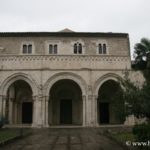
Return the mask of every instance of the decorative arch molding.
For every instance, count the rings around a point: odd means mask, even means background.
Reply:
[[[76,74],[69,72],[61,72],[63,73],[58,73],[54,75],[48,79],[44,86],[44,95],[49,96],[49,91],[50,93],[51,88],[56,82],[60,80],[67,79],[71,80],[78,84],[78,85],[80,88],[82,92],[82,95],[86,95],[87,91],[87,85],[84,79],[82,79],[82,77]]]
[[[97,95],[98,97],[98,92],[100,87],[101,87],[103,83],[109,80],[113,80],[117,82],[121,81],[122,79],[123,78],[118,75],[113,73],[109,73],[105,75],[104,75],[97,80],[96,81],[94,85],[93,91],[94,95]]]
[[[31,89],[32,89],[33,95],[34,96],[38,95],[38,87],[36,83],[32,78],[30,75],[23,73],[16,73],[6,78],[2,83],[0,87],[0,95],[7,95],[7,91],[10,85],[16,81],[18,80],[22,80],[26,82],[30,85]]]

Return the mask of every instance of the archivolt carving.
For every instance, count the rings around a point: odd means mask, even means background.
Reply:
[[[55,83],[60,80],[64,79],[68,79],[72,80],[78,84],[81,89],[82,93],[82,95],[86,95],[87,91],[87,85],[85,81],[78,75],[70,72],[61,72],[63,73],[59,73],[54,75],[50,78],[48,79],[44,86],[44,95],[48,96],[49,94],[49,92],[54,83]]]
[[[93,91],[94,95],[98,95],[99,88],[100,88],[103,83],[108,80],[113,80],[118,82],[119,81],[122,79],[119,75],[113,73],[109,73],[101,77],[97,80],[96,81],[94,85]]]
[[[6,78],[2,83],[0,87],[0,95],[6,95],[8,89],[11,84],[18,80],[23,80],[27,82],[31,87],[33,94],[33,96],[38,95],[38,87],[36,83],[32,78],[32,77],[27,74],[23,73],[18,73],[14,74]]]

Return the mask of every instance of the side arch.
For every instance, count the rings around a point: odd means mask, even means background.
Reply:
[[[54,75],[48,79],[44,86],[44,95],[49,96],[49,92],[51,88],[54,84],[55,83],[60,80],[67,79],[69,79],[77,83],[81,89],[82,93],[82,95],[86,95],[87,91],[87,85],[84,79],[78,75],[73,73],[67,72],[61,72],[63,73],[58,73]]]
[[[6,78],[2,83],[0,87],[0,95],[6,95],[7,93],[7,91],[10,85],[16,81],[18,80],[22,80],[27,82],[30,86],[32,90],[33,94],[33,96],[37,96],[38,94],[38,87],[36,83],[32,78],[30,75],[23,73],[16,73]]]
[[[98,97],[98,92],[102,84],[108,80],[113,80],[117,82],[120,82],[122,79],[123,78],[118,75],[113,73],[109,73],[105,75],[104,75],[98,79],[96,81],[94,84],[93,91],[94,95],[97,95]]]

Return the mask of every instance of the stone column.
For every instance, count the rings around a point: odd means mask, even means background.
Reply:
[[[49,112],[48,107],[49,96],[45,96],[44,98],[43,96],[42,107],[43,121],[43,127],[49,127],[48,118],[48,110]]]
[[[88,126],[91,126],[92,112],[92,96],[90,95],[88,95],[87,102],[87,114],[88,118],[87,123]]]
[[[13,110],[14,108],[14,119],[13,117],[14,121],[14,124],[17,124],[17,112],[18,112],[17,108],[18,110],[17,106],[17,102],[16,101],[12,104],[14,105]]]
[[[0,116],[2,116],[3,108],[2,95],[0,95]]]
[[[6,96],[1,96],[1,108],[0,112],[1,110],[1,114],[4,118],[6,115]]]
[[[87,114],[88,118],[87,123],[88,126],[98,126],[97,119],[97,96],[93,95],[88,95],[88,99],[87,110]]]
[[[36,112],[36,96],[34,97],[32,97],[33,106],[33,110],[32,114],[33,112],[32,117],[32,127],[36,127],[36,114],[35,116]]]
[[[85,121],[87,121],[86,114],[86,95],[84,95],[82,96],[83,104],[83,126],[87,126],[87,122]]]
[[[32,127],[42,127],[42,96],[34,96],[33,99],[33,120]]]
[[[12,124],[14,122],[12,121],[13,115],[13,100],[15,99],[10,98],[9,101],[9,124]]]
[[[91,126],[98,126],[97,113],[98,113],[97,110],[97,96],[96,95],[92,95],[91,98],[91,107],[92,113],[91,122]]]

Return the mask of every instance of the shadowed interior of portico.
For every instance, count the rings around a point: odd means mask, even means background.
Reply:
[[[119,83],[113,80],[106,80],[101,86],[99,90],[99,94],[97,106],[98,110],[98,122],[100,125],[103,124],[122,124],[123,122],[123,116],[121,114],[124,110],[124,103],[121,98],[121,95],[120,98],[116,95],[121,93],[122,90]]]
[[[16,81],[10,85],[7,91],[6,106],[6,118],[8,118],[9,122],[9,124],[32,124],[33,120],[33,107],[32,94],[32,90],[29,84],[25,81],[21,80],[18,80]]]
[[[82,125],[83,111],[82,93],[80,88],[78,84],[71,80],[67,79],[62,79],[64,80],[60,80],[55,83],[50,90],[49,105],[49,124],[52,125]]]

